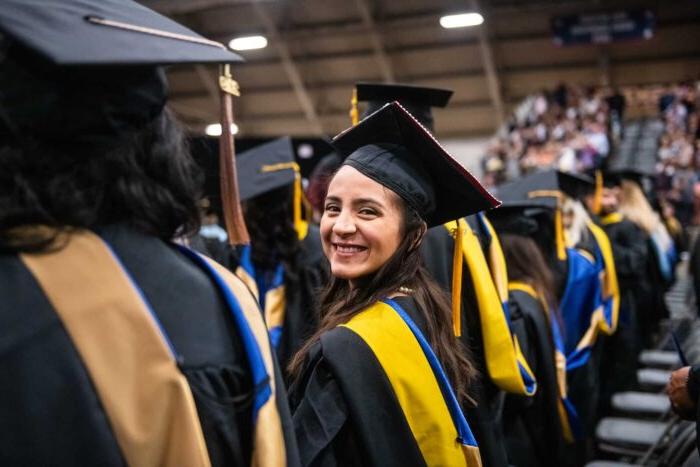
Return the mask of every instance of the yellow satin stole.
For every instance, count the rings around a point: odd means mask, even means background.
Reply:
[[[477,301],[477,305],[480,318],[486,365],[490,379],[501,389],[510,393],[525,395],[533,395],[536,390],[535,378],[521,350],[516,336],[512,335],[496,284],[504,281],[499,274],[506,269],[502,254],[497,259],[494,251],[494,263],[498,269],[496,282],[492,276],[478,239],[464,219],[446,223],[445,227],[451,232],[461,230],[461,253],[469,269]],[[456,268],[453,272],[458,277],[457,282],[461,283],[461,268]],[[500,247],[496,236],[492,233],[492,244]],[[456,280],[453,275],[453,285]]]

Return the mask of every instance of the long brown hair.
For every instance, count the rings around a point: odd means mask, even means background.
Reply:
[[[549,310],[556,310],[555,289],[555,283],[552,272],[539,248],[533,239],[512,233],[501,233],[499,237],[506,261],[509,280],[523,282],[531,286],[547,303]]]
[[[376,272],[361,279],[357,287],[351,288],[348,280],[338,278],[333,276],[321,295],[320,303],[321,317],[318,329],[293,358],[289,366],[289,372],[294,378],[299,376],[306,360],[309,350],[313,344],[317,342],[323,333],[347,322],[358,313],[382,299],[392,295],[402,286],[412,289],[412,296],[427,325],[427,339],[444,369],[460,401],[474,403],[468,394],[467,390],[477,373],[470,359],[469,352],[454,335],[451,320],[451,308],[446,294],[429,276],[423,267],[419,247],[426,230],[426,225],[419,215],[397,196],[395,197],[403,212],[402,239],[396,251]]]

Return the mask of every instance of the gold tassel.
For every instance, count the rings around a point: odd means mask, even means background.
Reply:
[[[359,113],[358,106],[357,89],[354,87],[351,100],[351,108],[349,113],[353,127],[359,123]]]
[[[566,241],[562,218],[562,208],[563,194],[558,190],[533,190],[528,193],[528,198],[551,197],[556,198],[555,225],[555,240],[557,252],[557,256],[559,260],[566,260],[567,257],[566,252]]]
[[[453,260],[452,283],[452,312],[453,328],[455,336],[461,337],[461,299],[462,279],[463,257],[463,220],[459,219],[454,223],[457,227],[452,230],[454,241]]]
[[[240,203],[235,160],[235,149],[233,137],[230,130],[233,120],[233,95],[240,96],[237,82],[232,78],[229,65],[224,65],[221,69],[219,80],[221,112],[220,116],[221,132],[219,147],[220,187],[223,213],[229,244],[234,245],[250,244],[250,238],[245,223],[242,209]]]
[[[303,207],[303,193],[301,181],[301,175],[298,169],[298,164],[295,172],[295,176],[293,200],[293,219],[294,227],[298,235],[299,240],[303,240],[306,236],[308,232],[308,222],[303,219],[302,211]]]
[[[561,207],[557,206],[555,214],[555,237],[557,253],[558,259],[562,261],[566,260],[566,241],[564,232]]]
[[[602,173],[600,169],[595,171],[595,187],[593,203],[592,210],[594,214],[599,215],[602,207],[603,178]]]
[[[299,240],[303,240],[307,236],[308,230],[308,222],[304,219],[303,212],[305,206],[309,202],[305,198],[302,187],[300,168],[297,162],[292,161],[261,166],[261,172],[274,172],[282,170],[294,170],[293,213],[293,219],[294,227],[298,235]]]

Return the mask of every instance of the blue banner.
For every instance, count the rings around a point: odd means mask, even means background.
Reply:
[[[656,19],[654,13],[649,10],[625,10],[619,11],[580,14],[554,17],[551,23],[555,45],[603,44],[617,41],[632,40],[645,40],[653,37]]]

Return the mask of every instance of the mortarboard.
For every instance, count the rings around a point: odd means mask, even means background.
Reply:
[[[343,164],[352,166],[366,176],[389,188],[398,195],[425,220],[429,227],[439,225],[481,211],[497,207],[500,203],[464,168],[460,165],[420,123],[397,102],[392,102],[333,138],[333,145],[344,160]]]
[[[213,63],[224,64],[220,81],[223,128],[229,128],[232,118],[231,95],[238,95],[238,86],[231,76],[228,64],[243,60],[222,44],[206,39],[185,27],[131,0],[3,0],[0,12],[0,28],[2,51],[0,58],[0,129],[9,139],[26,133],[49,140],[94,144],[112,141],[141,128],[161,113],[167,99],[167,89],[162,66],[174,64]],[[230,132],[223,131],[220,145],[220,161],[222,168],[222,194],[227,230],[232,241],[246,243],[248,236],[237,199],[233,147]]]
[[[432,132],[434,131],[434,121],[431,108],[436,107],[444,108],[451,98],[453,91],[446,89],[416,86],[404,84],[392,84],[365,82],[360,82],[355,85],[353,97],[353,108],[351,112],[355,116],[359,115],[356,108],[357,102],[368,102],[367,107],[361,117],[363,118],[375,112],[388,103],[397,101],[424,126]],[[358,121],[353,121],[354,125]]]
[[[566,259],[566,245],[562,220],[561,205],[564,194],[563,185],[570,189],[571,182],[570,178],[561,176],[562,172],[552,169],[544,171],[540,171],[515,180],[500,186],[497,193],[501,200],[506,203],[527,203],[536,200],[539,205],[554,211],[554,236],[556,245],[557,258],[562,261]],[[566,178],[566,183],[561,182]]]
[[[298,167],[294,159],[294,150],[291,139],[287,136],[259,145],[238,154],[236,162],[239,179],[239,192],[242,201],[255,197],[286,185],[291,185],[295,180],[295,173],[298,173]]]
[[[489,212],[487,216],[494,228],[499,233],[510,233],[525,236],[532,236],[537,233],[540,227],[537,221],[534,217],[539,213],[548,208],[535,200],[532,202],[504,202],[500,207]]]
[[[556,170],[547,170],[533,173],[501,185],[497,188],[497,196],[505,203],[526,203],[535,199],[543,206],[555,209],[558,205],[559,199],[562,195]]]
[[[0,27],[1,31],[56,65],[146,65],[157,66],[171,64],[200,63],[224,63],[242,61],[239,56],[231,52],[222,44],[206,39],[187,28],[164,16],[131,0],[3,0],[3,6],[0,12]]]
[[[552,200],[552,206],[555,206],[554,200],[561,195],[565,195],[575,199],[579,199],[595,190],[595,179],[587,175],[567,172],[552,169],[548,169],[531,174],[500,186],[498,190],[499,197],[504,201],[522,201],[537,198],[543,198]]]
[[[641,185],[645,179],[653,178],[656,174],[653,169],[646,170],[642,168],[634,166],[622,166],[610,170],[610,175],[618,178],[620,181],[625,180],[629,180]]]
[[[304,201],[299,166],[294,158],[294,149],[290,137],[283,137],[255,147],[239,154],[236,159],[240,196],[242,201],[253,198],[285,186],[293,186],[293,218],[295,229],[300,239],[305,238],[308,231],[308,224],[303,218],[302,213]]]
[[[621,178],[618,173],[617,173],[608,170],[603,172],[603,185],[607,188],[611,188],[619,186],[621,182]]]
[[[579,200],[590,194],[595,192],[596,186],[596,179],[585,174],[572,173],[572,172],[557,171],[559,184],[562,191],[568,196],[574,199]]]

